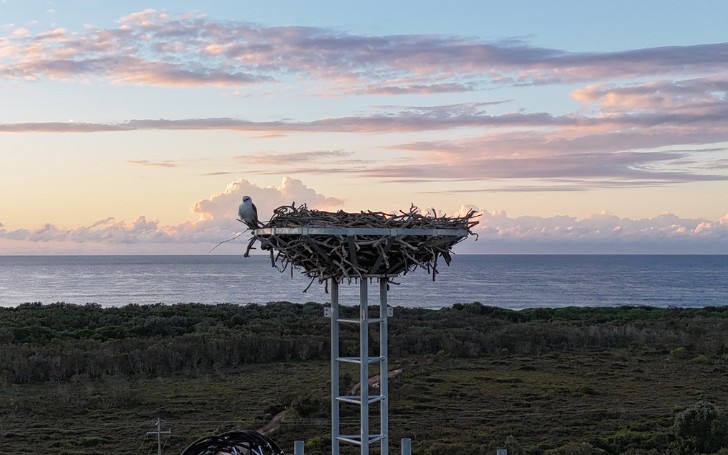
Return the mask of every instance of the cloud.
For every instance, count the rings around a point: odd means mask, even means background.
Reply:
[[[297,132],[329,132],[352,133],[395,132],[411,132],[468,128],[521,127],[604,124],[609,125],[624,125],[619,119],[591,119],[586,117],[556,116],[546,113],[512,113],[493,116],[480,108],[484,106],[498,103],[465,103],[455,105],[416,107],[386,107],[377,112],[365,115],[324,118],[310,121],[275,121],[259,122],[241,119],[228,118],[172,119],[136,119],[118,123],[46,122],[33,122],[0,124],[0,132],[11,133],[44,132],[72,133],[115,132],[147,130],[170,130],[174,131],[193,130],[224,130],[273,134],[281,134]]]
[[[430,95],[434,94],[468,92],[477,90],[477,87],[472,84],[448,83],[433,83],[431,84],[416,84],[392,85],[388,86],[384,85],[379,86],[375,84],[360,91],[361,94],[382,95],[399,95],[422,94]]]
[[[171,160],[160,161],[140,160],[127,160],[126,162],[133,165],[138,165],[143,166],[154,167],[171,168],[179,166],[177,163]]]
[[[637,253],[693,253],[726,254],[728,250],[728,214],[717,220],[695,219],[685,219],[669,213],[652,218],[636,219],[623,218],[605,213],[594,214],[580,218],[569,216],[542,217],[526,216],[511,218],[503,211],[486,211],[482,212],[475,230],[479,237],[477,242],[469,244],[470,252],[492,253],[513,252],[548,253],[610,253],[614,254]]]
[[[306,203],[309,207],[324,210],[333,210],[342,205],[343,201],[339,199],[325,196],[308,187],[299,180],[285,177],[280,186],[275,187],[260,187],[242,179],[229,184],[225,190],[194,203],[189,209],[199,217],[196,221],[183,223],[176,225],[166,225],[143,216],[129,222],[109,217],[89,225],[76,228],[64,228],[48,223],[34,229],[28,228],[8,230],[0,222],[0,240],[29,244],[67,244],[88,245],[88,249],[95,249],[97,244],[102,244],[115,249],[116,253],[127,253],[142,250],[148,245],[166,244],[171,250],[176,245],[184,249],[187,245],[201,244],[208,245],[196,251],[201,252],[208,252],[209,246],[228,239],[243,230],[243,226],[236,220],[238,207],[244,195],[251,195],[257,206],[262,219],[269,217],[275,208],[285,205]]]
[[[238,171],[216,171],[212,172],[208,172],[201,175],[208,176],[216,176],[227,175],[240,174],[240,172]]]
[[[342,173],[391,181],[419,180],[534,179],[533,188],[543,187],[543,179],[558,179],[564,188],[584,189],[603,186],[596,182],[611,179],[618,186],[638,186],[728,179],[724,158],[718,156],[728,138],[728,103],[728,78],[714,77],[680,81],[634,84],[627,86],[593,85],[571,93],[591,113],[555,115],[543,112],[530,113],[518,112],[491,114],[488,109],[508,102],[468,103],[437,106],[378,106],[379,111],[371,114],[317,119],[309,121],[277,121],[259,122],[227,118],[133,120],[115,124],[67,122],[0,124],[0,132],[11,133],[58,132],[79,133],[115,132],[141,130],[225,130],[271,134],[330,132],[357,134],[380,132],[391,133],[467,129],[470,135],[456,134],[443,139],[389,144],[378,149],[389,156],[384,160],[366,160],[349,150],[253,153],[237,157],[251,174],[265,174],[281,172],[273,166],[286,165],[285,173]],[[140,165],[172,166],[172,162],[132,161]]]
[[[305,203],[311,208],[332,211],[342,208],[344,201],[323,195],[296,179],[284,178],[279,186],[261,187],[243,179],[230,183],[225,190],[193,203],[190,210],[198,216],[196,221],[170,225],[141,216],[129,222],[109,217],[86,226],[75,228],[64,228],[49,224],[34,228],[9,229],[0,222],[0,242],[13,252],[22,244],[26,251],[43,251],[47,247],[57,251],[122,253],[147,252],[190,252],[205,253],[219,242],[230,239],[242,230],[241,224],[235,220],[242,195],[251,195],[264,219],[268,219],[274,208],[284,205]],[[480,213],[475,231],[478,235],[478,241],[469,240],[458,246],[458,252],[485,253],[693,253],[728,254],[728,213],[716,220],[683,218],[669,213],[652,218],[634,219],[620,217],[607,213],[599,213],[581,217],[566,215],[548,217],[530,216],[509,217],[503,210],[481,210],[470,204],[463,204],[457,209],[451,208],[450,212],[461,215],[472,209]],[[447,207],[439,207],[438,213],[448,212]]]
[[[705,130],[700,134],[673,127],[645,129],[611,130],[576,125],[544,129],[497,131],[481,136],[405,143],[390,146],[392,150],[402,150],[408,152],[404,159],[370,167],[359,174],[398,182],[406,179],[455,180],[510,179],[532,179],[537,187],[556,180],[563,185],[577,184],[586,187],[604,187],[600,182],[611,180],[609,185],[623,187],[701,181],[716,181],[728,179],[725,172],[710,162],[720,149],[702,146],[728,140],[728,132],[711,134]]]
[[[329,161],[349,158],[353,152],[346,152],[339,150],[333,151],[317,151],[305,152],[283,153],[265,153],[242,155],[235,157],[238,161],[246,165],[257,164],[284,166],[288,167],[292,164],[297,163],[304,163],[315,162],[324,160]]]
[[[300,204],[305,203],[311,208],[322,210],[332,210],[343,205],[344,201],[333,197],[327,197],[318,193],[313,189],[306,186],[302,181],[288,177],[284,177],[280,186],[276,187],[259,187],[244,179],[239,180],[228,185],[225,191],[213,195],[206,199],[196,202],[191,208],[192,212],[198,214],[201,221],[227,219],[235,219],[237,215],[237,209],[244,195],[250,195],[256,205],[261,220],[267,219],[278,206],[289,205],[293,202]]]
[[[176,230],[170,226],[164,226],[153,220],[148,220],[143,215],[131,222],[119,221],[111,217],[97,222],[91,225],[72,229],[63,228],[47,223],[35,229],[20,229],[2,232],[2,237],[11,240],[19,240],[44,243],[48,242],[63,241],[77,243],[92,243],[99,242],[115,244],[126,244],[143,242],[154,243],[160,242],[165,243],[172,241]]]
[[[228,94],[246,86],[279,88],[283,83],[301,97],[429,94],[484,91],[506,85],[583,84],[570,93],[575,112],[523,111],[512,99],[430,106],[377,105],[362,113],[300,120],[293,119],[269,120],[230,118],[135,118],[114,122],[25,122],[0,124],[0,133],[91,133],[137,131],[236,131],[260,138],[309,133],[429,133],[420,140],[391,139],[378,145],[376,162],[361,153],[343,147],[329,151],[251,153],[240,157],[248,174],[281,173],[273,167],[285,162],[287,174],[346,174],[392,182],[518,179],[518,184],[504,183],[484,191],[567,191],[614,186],[651,186],[728,179],[725,157],[718,156],[728,140],[728,42],[639,49],[614,52],[575,52],[534,46],[523,40],[486,41],[476,38],[436,35],[365,36],[323,28],[289,26],[265,27],[233,20],[216,21],[199,14],[174,15],[149,8],[120,18],[115,27],[77,30],[60,27],[38,31],[6,26],[0,39],[0,80],[31,81],[49,78],[72,82],[96,78],[115,84],[179,86],[219,86]],[[135,160],[129,164],[172,167],[175,162]]]
[[[28,29],[24,27],[19,27],[12,32],[12,35],[18,37],[23,37],[29,35],[29,33],[30,33]]]
[[[303,123],[268,122],[262,124],[224,119],[211,119],[175,121],[135,121],[117,125],[70,123],[0,125],[0,131],[24,131],[29,132],[52,131],[91,132],[154,128],[169,129],[208,129],[215,128],[253,130],[346,131],[355,124],[359,130],[374,129],[377,123],[381,129],[433,130],[438,127],[475,126],[477,122],[503,127],[508,126],[510,130],[494,129],[485,135],[393,144],[379,149],[390,154],[386,162],[360,159],[351,151],[315,151],[291,153],[256,153],[235,157],[246,165],[246,172],[261,174],[281,171],[273,166],[286,166],[286,173],[343,173],[394,181],[411,179],[424,180],[511,179],[560,179],[563,183],[577,178],[580,186],[589,187],[589,181],[613,179],[613,185],[636,186],[728,179],[724,159],[711,157],[724,149],[708,146],[728,141],[728,131],[712,118],[703,123],[696,121],[673,121],[642,128],[637,118],[634,125],[615,119],[600,120],[596,119],[514,114],[494,117],[477,114],[440,118],[432,111],[389,118],[332,119]],[[171,167],[176,164],[170,161],[158,162],[131,160],[129,164]]]
[[[291,26],[262,27],[234,20],[218,21],[194,14],[172,16],[165,12],[148,9],[121,18],[115,28],[88,28],[80,32],[59,28],[39,32],[11,34],[0,41],[15,52],[0,52],[10,57],[0,68],[0,77],[33,80],[42,78],[65,79],[96,77],[127,84],[238,86],[284,80],[291,75],[330,82],[329,89],[346,93],[439,93],[470,90],[483,84],[547,84],[630,78],[659,74],[668,75],[710,72],[718,74],[728,69],[728,43],[720,43],[650,48],[613,52],[575,52],[533,46],[520,40],[485,41],[471,38],[437,35],[408,35],[364,36],[323,28]]]
[[[606,116],[640,113],[643,120],[655,123],[661,123],[672,118],[697,118],[704,121],[712,116],[717,120],[723,120],[726,114],[725,103],[728,92],[728,79],[721,75],[681,80],[655,80],[642,83],[634,83],[624,86],[618,86],[614,84],[597,84],[573,91],[571,96],[585,107],[594,110]]]

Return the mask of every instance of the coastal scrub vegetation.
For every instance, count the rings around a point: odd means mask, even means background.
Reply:
[[[411,437],[415,454],[493,454],[497,448],[507,448],[509,454],[653,454],[728,453],[728,306],[695,309],[639,307],[593,308],[538,308],[516,311],[470,303],[434,310],[396,307],[389,323],[389,367],[403,371],[390,381],[390,435],[393,448],[402,437]],[[174,428],[164,453],[179,453],[196,438],[232,429],[259,429],[278,415],[284,415],[271,437],[289,452],[293,439],[305,440],[307,454],[325,454],[329,445],[329,320],[323,317],[323,304],[274,302],[266,305],[131,305],[106,309],[94,304],[29,304],[0,309],[0,453],[131,453],[154,442],[143,437],[158,416]],[[343,328],[341,353],[358,351],[356,327]],[[354,387],[358,373],[343,371],[342,388]],[[342,424],[351,424],[357,414],[347,407]],[[372,353],[378,349],[376,336],[371,336]],[[342,312],[356,314],[357,307],[345,307]]]

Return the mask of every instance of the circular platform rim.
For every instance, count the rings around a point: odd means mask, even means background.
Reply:
[[[307,226],[300,226],[298,227],[283,227],[261,228],[253,230],[253,235],[263,237],[278,235],[297,235],[310,236],[314,235],[347,236],[378,236],[401,237],[413,236],[430,237],[466,237],[470,234],[467,229],[459,228],[381,228],[359,227],[337,227],[329,226],[325,227]]]

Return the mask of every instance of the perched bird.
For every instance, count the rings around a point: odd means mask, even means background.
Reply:
[[[250,229],[256,229],[261,226],[258,217],[257,209],[255,205],[252,201],[251,197],[247,195],[243,197],[242,202],[239,207],[238,215],[240,220],[244,222]]]

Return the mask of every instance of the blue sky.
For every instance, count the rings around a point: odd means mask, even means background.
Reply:
[[[728,35],[724,26],[728,3],[720,1],[682,2],[349,2],[32,1],[0,0],[0,192],[0,254],[206,253],[211,246],[240,232],[234,213],[243,194],[251,194],[264,214],[293,201],[328,210],[396,210],[413,204],[454,214],[472,207],[482,212],[478,241],[461,244],[463,252],[523,253],[527,252],[728,253],[728,121]],[[220,252],[235,253],[240,245],[226,245]]]

